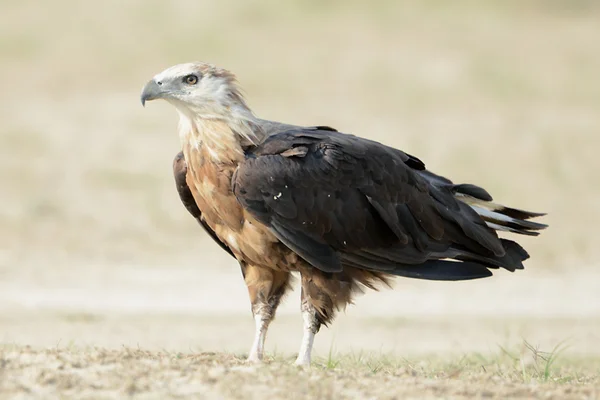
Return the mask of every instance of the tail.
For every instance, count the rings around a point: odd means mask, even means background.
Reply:
[[[450,209],[454,204],[454,210],[448,210],[445,216],[451,215],[448,221],[458,222],[444,225],[450,238],[459,238],[448,246],[447,242],[430,241],[426,259],[419,259],[424,254],[415,247],[372,249],[350,253],[342,253],[342,261],[345,265],[356,268],[370,270],[398,276],[429,280],[457,281],[484,278],[492,275],[491,269],[502,268],[512,272],[525,268],[522,263],[530,257],[527,251],[519,244],[511,240],[500,238],[494,233],[484,228],[481,219],[493,231],[503,231],[532,236],[537,236],[547,225],[529,220],[546,214],[526,211],[493,203],[491,195],[484,189],[471,184],[454,184],[450,181],[427,170],[422,170],[418,173],[432,185],[432,194],[440,205],[439,210]],[[483,239],[494,245],[501,246],[504,251],[495,251],[484,243]],[[435,248],[435,243],[447,246]],[[471,235],[465,232],[465,228],[469,228]],[[454,199],[461,203],[457,208]]]
[[[548,225],[530,220],[530,219],[547,215],[543,213],[532,212],[509,207],[492,202],[492,198],[485,190],[474,185],[466,184],[452,185],[452,191],[457,199],[471,207],[483,220],[489,228],[496,230],[531,236],[538,236],[541,230],[546,229]],[[483,256],[470,252],[466,252],[455,257],[467,261],[482,263],[489,268],[504,268],[512,272],[518,269],[523,269],[523,261],[529,258],[528,253],[516,242],[505,239],[500,239],[505,252],[504,256]]]
[[[435,174],[427,170],[423,170],[418,173],[436,188],[444,188],[450,191],[456,199],[470,206],[486,223],[488,227],[498,231],[505,231],[524,235],[535,236],[539,235],[539,231],[546,228],[546,224],[529,221],[529,219],[546,215],[545,213],[536,213],[508,207],[492,202],[493,198],[485,189],[472,184],[454,184],[449,180],[441,176]]]
[[[540,230],[546,229],[548,225],[531,221],[528,219],[539,217],[546,215],[545,213],[537,213],[504,206],[493,202],[489,200],[480,198],[467,194],[455,192],[455,197],[472,208],[486,223],[488,227],[498,231],[503,231],[525,235],[536,236],[540,234]]]

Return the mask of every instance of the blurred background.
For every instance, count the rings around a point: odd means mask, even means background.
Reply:
[[[340,344],[381,346],[383,334],[394,349],[415,350],[393,329],[413,329],[420,339],[427,328],[432,334],[423,351],[450,346],[433,333],[452,327],[407,321],[471,315],[495,320],[485,332],[492,335],[514,325],[513,337],[528,333],[546,342],[576,336],[581,352],[593,351],[600,321],[600,272],[595,253],[598,246],[600,172],[600,3],[594,0],[412,1],[169,1],[145,0],[89,2],[66,0],[48,2],[1,0],[0,5],[0,319],[3,341],[45,345],[61,339],[109,346],[136,343],[144,347],[246,350],[253,331],[246,291],[236,264],[207,237],[178,201],[170,164],[179,147],[176,112],[166,103],[150,103],[144,110],[138,100],[142,86],[154,75],[172,64],[196,60],[215,63],[236,73],[250,105],[259,117],[304,125],[328,125],[399,148],[421,158],[430,169],[455,181],[482,185],[502,204],[550,214],[544,219],[551,227],[538,238],[518,238],[532,255],[524,270],[513,274],[503,271],[484,281],[453,284],[398,280],[395,290],[366,294],[342,316],[339,326],[356,326],[360,318],[371,318],[379,333],[345,334],[334,325],[320,345],[328,348],[335,336]],[[267,349],[293,350],[300,337],[297,292],[282,309],[284,323]],[[490,345],[473,332],[470,344],[455,325],[458,346]],[[219,327],[231,318],[245,334],[223,335]],[[288,342],[287,325],[296,330]]]

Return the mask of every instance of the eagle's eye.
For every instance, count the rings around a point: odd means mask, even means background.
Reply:
[[[184,78],[184,82],[190,85],[194,85],[198,82],[198,78],[196,75],[192,74],[189,75],[188,75]]]

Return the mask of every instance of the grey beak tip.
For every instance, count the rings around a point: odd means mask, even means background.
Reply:
[[[146,101],[150,101],[156,99],[161,98],[164,93],[162,89],[154,80],[150,80],[144,87],[141,94],[140,100],[144,108]]]

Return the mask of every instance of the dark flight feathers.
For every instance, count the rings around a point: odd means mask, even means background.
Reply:
[[[490,207],[492,197],[482,188],[469,184],[456,184],[425,169],[424,163],[417,158],[396,149],[365,139],[340,133],[330,128],[318,127],[289,130],[269,136],[262,144],[248,151],[246,160],[240,164],[233,178],[232,189],[242,206],[269,228],[278,239],[316,268],[326,272],[340,272],[346,266],[408,277],[438,280],[462,280],[491,276],[488,268],[523,269],[522,261],[528,258],[527,252],[515,242],[499,238],[488,222],[504,230],[526,234],[542,229],[545,225],[523,220],[539,215],[515,209]],[[487,207],[488,211],[475,211]]]

